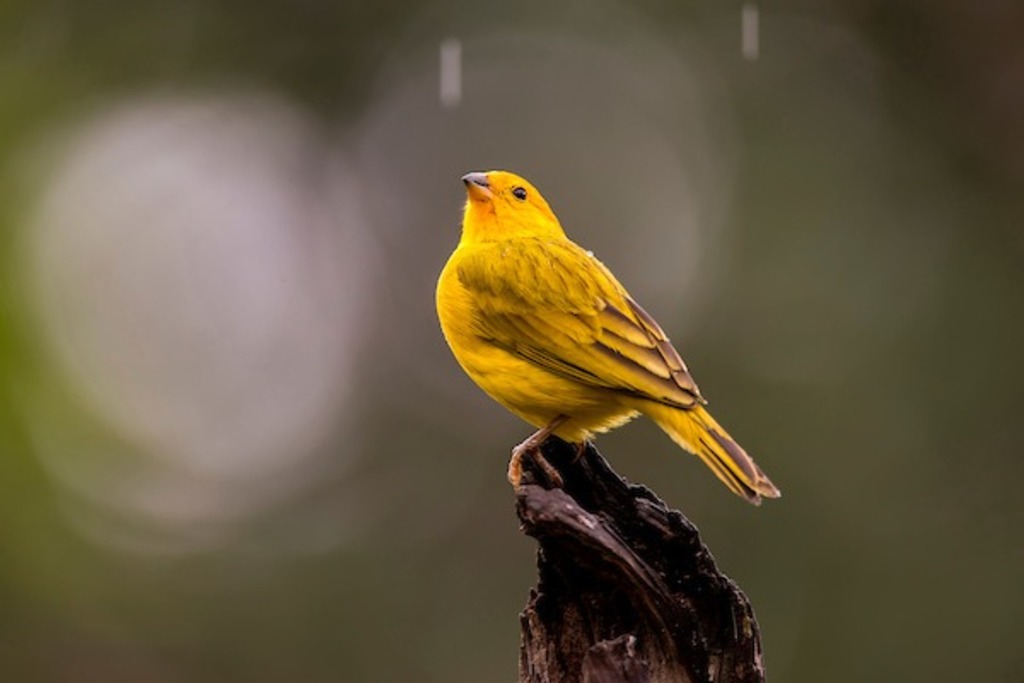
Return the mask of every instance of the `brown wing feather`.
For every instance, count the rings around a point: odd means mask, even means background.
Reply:
[[[690,393],[702,404],[706,404],[684,361],[672,345],[667,336],[654,319],[640,305],[627,295],[626,301],[631,310],[651,337],[655,340],[657,349],[668,366],[671,370],[673,379],[681,388]]]

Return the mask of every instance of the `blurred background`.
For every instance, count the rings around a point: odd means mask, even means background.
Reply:
[[[844,0],[832,3],[592,2],[501,4],[396,0],[267,2],[6,0],[0,17],[0,680],[21,682],[510,681],[516,678],[519,614],[534,579],[534,544],[519,535],[505,471],[509,448],[531,431],[480,393],[456,366],[442,340],[433,311],[434,280],[458,238],[464,172],[494,168],[518,170],[542,189],[571,235],[607,263],[673,337],[720,419],[783,489],[784,498],[755,511],[646,422],[635,423],[599,441],[618,471],[648,484],[697,523],[723,569],[745,588],[758,613],[772,681],[1023,681],[1024,456],[1024,6],[1011,2]]]

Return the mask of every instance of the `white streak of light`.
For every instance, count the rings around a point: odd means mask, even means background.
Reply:
[[[450,38],[443,41],[440,46],[440,102],[446,108],[454,108],[461,103],[462,89],[461,40]]]
[[[759,11],[757,6],[752,3],[747,3],[743,5],[741,18],[741,48],[744,58],[749,61],[756,61],[759,57]]]

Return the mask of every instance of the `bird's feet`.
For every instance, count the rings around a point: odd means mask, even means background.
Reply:
[[[574,457],[572,463],[575,464],[581,459],[586,452],[589,442],[588,440],[584,440],[580,442],[575,444],[576,448],[576,452]]]
[[[524,456],[529,456],[537,466],[541,469],[551,485],[555,488],[562,488],[564,482],[560,473],[543,455],[539,444],[530,445],[523,443],[513,449],[508,468],[508,479],[512,486],[517,487],[521,486],[523,469],[522,460]]]
[[[518,488],[522,483],[523,466],[522,461],[525,456],[529,456],[544,474],[551,485],[556,488],[562,488],[564,482],[560,473],[544,456],[540,448],[550,434],[567,420],[567,416],[558,416],[549,424],[533,434],[513,449],[508,468],[507,476],[511,485]]]

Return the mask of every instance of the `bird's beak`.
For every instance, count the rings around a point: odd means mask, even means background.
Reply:
[[[492,194],[487,174],[483,172],[472,172],[463,176],[462,180],[466,186],[468,195],[470,199],[480,201],[486,200],[491,198]]]

